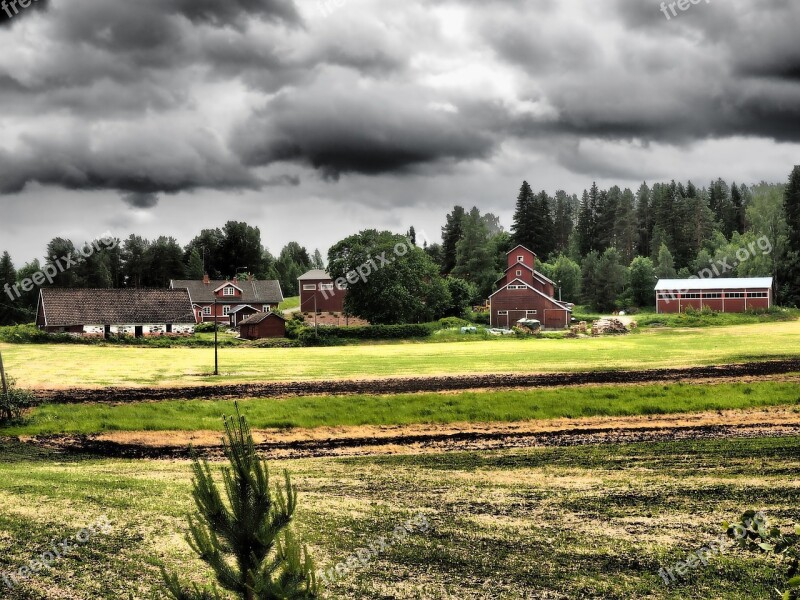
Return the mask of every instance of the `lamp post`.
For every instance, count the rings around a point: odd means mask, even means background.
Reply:
[[[561,280],[558,280],[557,282],[558,286],[559,296],[559,302],[563,301],[562,300],[561,293]]]
[[[214,374],[215,376],[219,375],[218,364],[218,328],[217,313],[218,305],[216,297],[214,300],[214,316],[213,314],[214,322],[214,362],[215,360]]]

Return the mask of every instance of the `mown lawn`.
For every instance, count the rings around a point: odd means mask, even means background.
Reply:
[[[620,337],[615,336],[586,339],[517,339],[482,341],[467,343],[412,343],[314,348],[224,348],[220,350],[220,377],[213,377],[213,348],[148,348],[68,345],[0,344],[8,371],[25,387],[65,387],[179,384],[276,380],[318,379],[482,373],[525,373],[603,369],[631,369],[714,364],[800,355],[800,321],[699,329],[656,329]]]
[[[785,405],[796,405],[800,421],[800,387],[795,383],[764,382],[751,384],[608,386],[445,394],[427,393],[378,396],[316,397],[277,399],[247,399],[239,401],[241,411],[253,426],[259,428],[309,428],[325,426],[391,425],[468,422],[487,422],[603,416],[666,414]],[[64,405],[44,405],[32,411],[23,425],[0,429],[0,435],[87,434],[111,431],[222,430],[221,416],[235,413],[233,400],[193,400],[110,405],[96,404]]]
[[[429,532],[413,534],[405,543],[390,546],[379,558],[345,576],[327,591],[326,598],[401,599],[517,599],[521,598],[688,599],[724,598],[738,600],[769,598],[776,574],[768,559],[732,549],[668,588],[657,573],[721,535],[721,522],[752,506],[781,522],[800,522],[800,479],[800,438],[785,438],[597,446],[433,455],[273,461],[271,470],[290,469],[301,494],[296,530],[307,541],[319,567],[330,568],[360,548],[390,534],[399,522],[421,513],[431,525]],[[191,510],[189,463],[182,461],[80,460],[0,443],[0,572],[17,568],[60,539],[106,515],[114,526],[110,536],[99,536],[14,590],[0,593],[11,600],[162,598],[157,564],[163,562],[189,580],[207,581],[208,570],[194,558],[182,536],[186,533],[185,514]]]

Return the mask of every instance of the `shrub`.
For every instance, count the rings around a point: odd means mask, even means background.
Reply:
[[[7,425],[19,420],[26,409],[33,407],[37,403],[32,392],[18,388],[14,379],[8,380],[8,392],[6,396],[0,389],[0,425]]]
[[[357,339],[361,340],[374,339],[401,339],[430,337],[432,330],[432,326],[424,324],[406,324],[402,325],[376,325],[344,327],[332,326],[324,326],[317,329],[319,337],[325,339]]]
[[[195,330],[196,333],[204,333],[213,332],[215,328],[215,322],[204,322],[196,325]]]
[[[282,338],[266,338],[264,339],[254,340],[250,345],[257,348],[287,348],[296,347],[300,344],[295,340]]]
[[[456,317],[446,317],[441,319],[433,325],[435,325],[442,329],[450,329],[464,327],[473,325],[473,323],[464,319]]]

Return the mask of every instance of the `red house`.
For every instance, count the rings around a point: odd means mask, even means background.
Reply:
[[[491,326],[498,328],[512,328],[520,319],[534,319],[540,321],[544,328],[555,329],[567,327],[571,320],[572,309],[570,305],[555,299],[556,284],[535,269],[536,253],[520,245],[507,253],[507,268],[503,276],[497,281],[498,289],[489,297]]]
[[[684,312],[689,308],[697,310],[707,307],[718,312],[744,312],[750,309],[766,309],[772,306],[772,295],[773,277],[762,277],[760,278],[679,279],[659,280],[655,288],[657,313],[677,313]]]
[[[192,303],[197,313],[199,322],[214,321],[225,323],[231,323],[230,314],[238,307],[242,305],[248,305],[258,311],[269,312],[277,309],[278,305],[284,300],[279,282],[275,280],[268,280],[260,281],[250,278],[243,280],[239,280],[235,277],[231,280],[212,280],[206,275],[203,280],[173,280],[169,286],[173,289],[187,289]],[[213,313],[216,301],[216,314]]]
[[[325,270],[315,269],[309,271],[298,278],[300,295],[300,312],[327,312],[342,313],[344,309],[344,299],[346,295],[346,287],[336,287],[333,280]]]

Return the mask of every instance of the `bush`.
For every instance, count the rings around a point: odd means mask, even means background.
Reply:
[[[379,340],[429,338],[434,330],[439,328],[439,322],[431,324],[382,325],[360,326],[321,326],[316,329],[305,326],[292,331],[302,346],[336,345],[346,340]]]
[[[196,333],[204,333],[213,332],[215,328],[215,322],[204,322],[196,325],[195,330]]]
[[[480,312],[472,312],[470,311],[467,316],[474,324],[489,325],[490,323],[490,314],[488,311]]]
[[[0,389],[0,425],[7,425],[19,420],[26,409],[33,407],[37,403],[32,392],[18,388],[14,380],[8,380],[8,396],[4,395]]]
[[[299,343],[295,340],[282,338],[263,338],[265,339],[254,340],[250,345],[257,348],[287,348],[298,347]]]
[[[441,329],[450,329],[471,326],[474,324],[467,320],[461,318],[455,317],[446,317],[441,319],[433,325]]]

